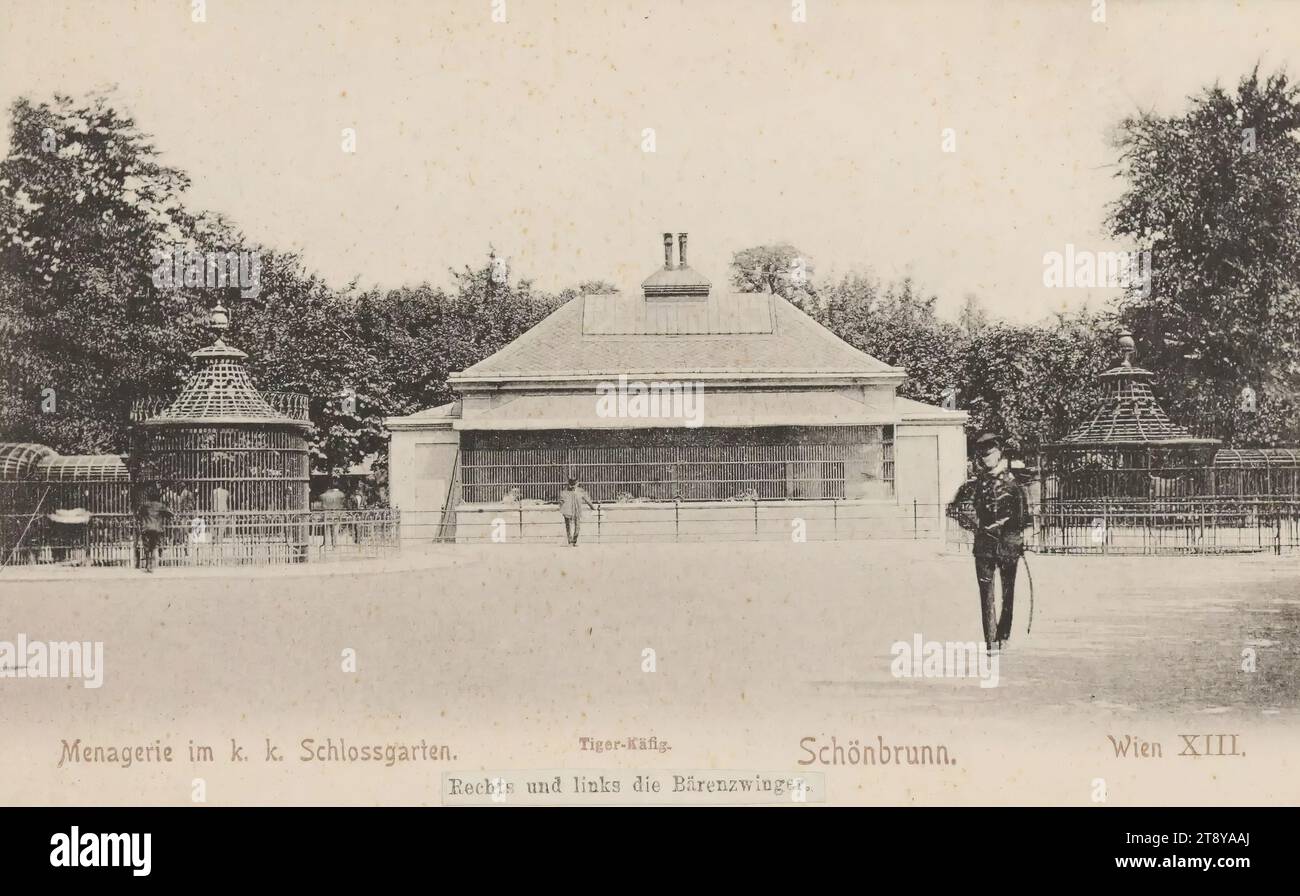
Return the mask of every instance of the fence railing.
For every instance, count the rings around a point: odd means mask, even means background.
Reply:
[[[579,537],[581,542],[726,541],[930,540],[951,551],[970,551],[973,535],[946,516],[947,504],[900,502],[817,501],[756,501],[708,503],[660,502],[601,504],[583,516]],[[1081,502],[1041,505],[1033,508],[1032,525],[1024,531],[1026,550],[1039,553],[1080,554],[1140,554],[1283,553],[1300,549],[1300,498],[1276,499],[1207,498],[1146,502]],[[441,512],[408,512],[403,515],[404,535],[413,540],[432,542],[563,543],[567,534],[557,504],[462,505],[452,512],[456,523],[450,528]]]
[[[398,551],[400,543],[400,516],[394,509],[354,511],[229,512],[173,517],[160,537],[157,565],[164,567],[262,565],[323,562],[379,557]],[[0,561],[4,565],[58,564],[84,566],[139,566],[144,556],[143,541],[136,518],[128,514],[93,515],[87,524],[73,525],[57,523],[42,515],[11,515],[0,516],[0,543],[5,551]]]
[[[1300,498],[1242,498],[1221,496],[1140,501],[1101,501],[1045,502],[1033,509],[1033,526],[1024,532],[1026,549],[1036,553],[1069,554],[1159,555],[1249,553],[1286,553],[1300,548]],[[949,519],[946,542],[950,548],[969,550],[973,536]]]
[[[1253,552],[1285,553],[1300,548],[1300,498],[1246,498],[1221,496],[1144,501],[1092,501],[1049,503],[1036,509],[1030,548],[1043,553],[1089,554],[1199,554]]]
[[[823,499],[819,500],[699,502],[669,501],[596,504],[596,509],[584,509],[579,536],[581,542],[718,541],[811,541],[881,539],[940,539],[944,532],[941,506],[934,504],[854,501]],[[403,512],[403,534],[407,539],[430,542],[563,543],[567,533],[558,505],[539,503],[462,505],[451,512],[455,525],[448,525],[441,511]]]

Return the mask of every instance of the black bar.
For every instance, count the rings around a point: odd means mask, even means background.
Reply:
[[[74,825],[83,849],[100,834],[149,834],[149,880],[167,883],[290,883],[298,893],[305,883],[337,884],[348,879],[418,879],[433,887],[456,878],[476,860],[489,860],[490,878],[513,867],[538,869],[579,862],[585,887],[615,884],[629,869],[681,871],[698,863],[678,853],[692,852],[716,872],[765,874],[780,871],[771,861],[785,850],[784,864],[824,878],[849,869],[866,885],[903,875],[947,889],[959,884],[978,892],[983,886],[1048,885],[1101,876],[1176,884],[1193,875],[1227,885],[1254,871],[1285,873],[1292,867],[1295,809],[816,809],[810,804],[760,816],[727,808],[693,812],[614,809],[618,820],[567,810],[564,820],[516,808],[453,810],[408,809],[78,808],[7,809],[0,814],[6,883],[37,877],[54,882],[75,877],[79,883],[141,880],[143,856],[122,857],[122,867],[53,867],[52,858],[66,862]],[[1135,859],[1154,867],[1119,867]]]

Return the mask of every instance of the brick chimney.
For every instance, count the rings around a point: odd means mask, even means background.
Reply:
[[[645,279],[642,284],[644,297],[648,299],[654,298],[673,299],[706,299],[710,291],[709,280],[687,266],[687,233],[677,234],[678,248],[677,264],[673,265],[673,233],[664,233],[664,266]]]

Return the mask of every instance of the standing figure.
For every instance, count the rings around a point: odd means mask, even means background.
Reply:
[[[353,492],[348,498],[349,509],[354,512],[352,516],[352,522],[346,526],[351,533],[354,544],[361,544],[367,537],[362,534],[368,532],[363,513],[368,506],[362,485],[358,483]]]
[[[213,522],[208,528],[215,543],[222,546],[217,550],[224,553],[225,549],[223,543],[226,534],[237,534],[234,530],[234,526],[229,514],[231,503],[231,492],[222,485],[218,485],[211,490],[210,497],[210,508],[212,512]]]
[[[570,477],[567,481],[567,487],[560,492],[560,510],[564,518],[567,540],[572,547],[577,545],[583,511],[582,504],[592,509],[596,509],[592,503],[586,491],[579,486],[576,478]]]
[[[975,442],[976,473],[962,485],[947,509],[947,515],[957,521],[962,528],[974,533],[973,551],[980,597],[984,639],[989,650],[998,650],[1011,636],[1015,584],[1018,564],[1024,551],[1024,530],[1032,526],[1027,491],[1010,469],[999,438],[991,433],[983,433]],[[995,571],[1001,580],[1001,610],[995,615],[993,580]]]
[[[339,520],[345,515],[341,512],[346,510],[346,494],[339,488],[337,480],[332,479],[329,489],[320,495],[321,509],[327,512],[327,520],[325,530],[328,536],[330,548],[336,546],[339,540]]]
[[[166,522],[174,515],[161,500],[158,488],[154,486],[148,490],[146,497],[137,510],[137,515],[142,547],[145,553],[145,573],[154,573],[155,555],[160,553],[161,544],[166,527]]]

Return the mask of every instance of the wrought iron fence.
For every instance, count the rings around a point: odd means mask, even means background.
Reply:
[[[1038,553],[1069,554],[1162,555],[1246,553],[1286,553],[1300,548],[1300,498],[1262,498],[1220,496],[1141,501],[1101,500],[1045,503],[1034,508],[1032,528],[1025,531],[1026,549]],[[969,549],[972,537],[949,519],[947,538],[948,547]]]
[[[595,510],[586,509],[580,525],[580,542],[820,541],[882,539],[906,540],[941,539],[944,529],[941,505],[912,502],[866,502],[825,499],[794,501],[759,501],[747,500],[705,503],[682,501],[649,501],[598,503]],[[450,526],[441,511],[403,512],[403,536],[415,541],[473,543],[564,543],[567,532],[558,505],[539,502],[462,506],[452,512],[453,522]]]
[[[379,557],[397,552],[400,542],[400,516],[395,509],[355,511],[232,512],[174,516],[159,539],[158,567],[177,567],[263,565],[322,562]],[[85,524],[69,525],[56,522],[43,515],[0,515],[0,543],[6,546],[3,565],[141,566],[145,554],[137,520],[131,514],[96,514]]]

